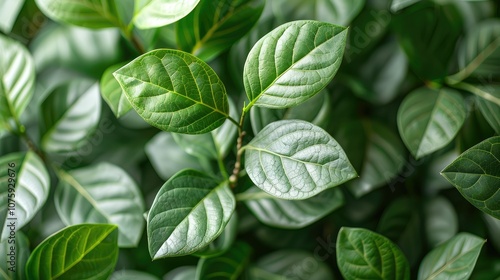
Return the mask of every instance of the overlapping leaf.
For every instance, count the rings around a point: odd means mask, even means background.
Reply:
[[[433,248],[452,238],[458,232],[458,218],[452,204],[444,197],[439,196],[431,199],[424,204],[425,222],[425,227],[426,235],[429,245]]]
[[[220,126],[228,116],[229,108],[225,87],[214,71],[205,63],[196,57],[187,53],[174,50],[160,49],[142,55],[114,73],[132,106],[147,123],[166,131],[193,134],[199,134],[208,132]]]
[[[266,192],[276,197],[286,199],[305,199],[313,196],[324,190],[341,184],[357,176],[346,155],[338,143],[324,130],[312,124],[298,120],[284,120],[272,123],[259,132],[255,137],[245,148],[245,168],[254,184]]]
[[[482,211],[498,219],[500,219],[500,158],[500,136],[496,136],[485,140],[464,152],[454,161],[443,170],[441,174],[460,191],[461,194],[473,205]]]
[[[200,0],[158,0],[135,0],[133,21],[136,26],[141,29],[146,29],[164,26],[177,21],[190,13],[196,6]]]
[[[235,206],[235,200],[227,182],[220,182],[198,171],[190,170],[182,170],[165,183],[157,194],[147,218],[147,230],[150,256],[154,259],[165,257],[191,254],[210,244],[216,237],[220,235],[233,213]]]
[[[201,258],[197,266],[197,274],[196,279],[237,279],[241,275],[249,260],[251,251],[251,247],[247,244],[239,241],[229,248],[226,252],[219,256],[208,258]]]
[[[0,22],[0,30],[6,34],[10,33],[22,8],[24,4],[25,0],[21,0],[17,1],[4,1],[0,2],[0,18],[2,19]]]
[[[65,228],[49,237],[37,246],[30,256],[26,265],[26,273],[27,279],[54,279],[58,278],[63,279],[69,278],[74,279],[106,279],[113,273],[118,257],[118,232],[115,225],[98,224],[82,224]]]
[[[340,66],[346,42],[347,32],[346,28],[322,22],[305,20],[286,23],[278,27],[259,40],[254,46],[250,52],[244,67],[244,85],[249,102],[248,108],[253,105],[272,108],[287,108],[301,103],[322,90],[333,78]]]
[[[100,81],[100,88],[101,94],[103,98],[110,107],[113,112],[117,118],[119,118],[124,115],[132,109],[132,107],[127,99],[125,94],[119,84],[113,76],[113,72],[124,66],[124,62],[110,67],[104,72],[102,77]]]
[[[28,239],[21,231],[17,231],[14,236],[10,239],[5,240],[0,243],[0,278],[7,280],[22,280],[26,279],[23,267],[24,268],[30,254],[30,243]]]
[[[500,103],[499,105],[500,99],[500,86],[494,85],[486,85],[484,86],[478,86],[478,88],[484,92],[488,92],[495,100],[489,99],[488,100],[481,97],[476,97],[476,101],[481,112],[488,123],[495,131],[500,136]],[[499,102],[492,102],[498,100]]]

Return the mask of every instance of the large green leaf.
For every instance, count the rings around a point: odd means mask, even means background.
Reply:
[[[426,88],[421,88],[412,92],[404,99],[399,108],[397,118],[399,131],[402,139],[407,147],[416,159],[432,153],[444,147],[453,140],[465,121],[466,115],[465,101],[457,91],[451,89],[445,88],[438,90]]]
[[[24,268],[30,254],[29,245],[29,240],[21,231],[17,231],[13,239],[3,240],[5,241],[0,242],[0,278],[6,280],[21,280],[26,279],[25,277]]]
[[[246,266],[250,258],[251,248],[248,244],[241,242],[237,242],[223,254],[219,256],[208,258],[201,258],[197,266],[197,274],[196,279],[201,279],[205,280],[210,279],[219,279],[217,280],[226,279],[237,279]]]
[[[26,271],[27,279],[106,279],[113,273],[118,257],[118,232],[115,225],[97,224],[82,224],[65,228],[51,236],[38,245],[32,253],[26,265]]]
[[[333,78],[340,66],[346,42],[347,28],[342,27],[322,22],[304,20],[286,23],[278,27],[259,40],[254,46],[250,52],[244,67],[244,84],[247,96],[250,101],[247,108],[253,105],[272,108],[285,108],[294,106],[303,102],[322,90]]]
[[[30,54],[23,45],[0,34],[0,48],[2,51],[2,56],[0,56],[0,129],[8,124],[9,119],[13,118],[18,120],[28,104],[34,92],[35,70],[33,60]]]
[[[132,107],[127,99],[125,94],[120,85],[114,77],[112,73],[125,65],[125,63],[121,63],[109,67],[104,73],[100,81],[100,88],[101,94],[103,98],[109,106],[117,118],[119,118],[124,115],[132,109]]]
[[[297,120],[284,120],[272,123],[259,132],[255,137],[245,148],[245,168],[254,184],[266,192],[276,197],[286,199],[305,199],[313,196],[329,188],[334,187],[356,177],[357,175],[339,144],[324,130],[308,122]]]
[[[458,230],[458,218],[453,206],[446,198],[439,196],[427,200],[424,205],[425,223],[425,228],[428,244],[433,248],[455,236]]]
[[[202,0],[198,6],[188,15],[181,20],[177,22],[176,31],[177,40],[180,49],[193,54],[205,61],[210,60],[229,48],[234,43],[246,34],[253,26],[257,22],[264,7],[265,0]]]
[[[459,233],[459,234],[437,247],[427,254],[420,265],[418,276],[418,280],[429,279],[447,279],[469,279],[485,240],[469,233]]]
[[[17,1],[4,1],[0,2],[0,30],[6,34],[10,33],[22,8],[24,4],[25,0],[19,0]]]
[[[495,131],[500,136],[500,104],[495,103],[490,100],[487,100],[481,97],[477,96],[476,98],[476,102],[481,112],[488,123]],[[483,90],[483,92],[487,92],[495,98],[500,100],[500,86],[496,85],[487,85],[483,86],[478,86],[478,88]]]
[[[239,224],[236,212],[232,216],[229,221],[225,227],[223,232],[212,242],[204,248],[194,253],[194,255],[202,257],[210,257],[219,256],[230,248],[233,244],[236,238],[237,233]]]
[[[305,227],[315,222],[343,205],[344,199],[342,192],[337,188],[326,190],[309,199],[297,201],[295,200],[285,200],[276,198],[262,191],[258,188],[254,186],[236,198],[245,197],[244,203],[261,222],[270,226],[293,229]]]
[[[135,0],[133,23],[140,29],[146,29],[164,26],[177,21],[189,14],[196,6],[200,0]]]
[[[235,209],[235,200],[227,182],[220,182],[198,171],[190,170],[183,170],[172,177],[163,185],[154,200],[147,218],[147,230],[150,256],[155,259],[172,256],[188,255],[210,244],[224,229]]]
[[[35,0],[35,1],[44,14],[54,20],[74,25],[90,28],[95,28],[118,27],[123,25],[119,19],[115,4],[115,0]]]
[[[55,89],[44,101],[41,106],[41,110],[43,123],[41,127],[42,135],[41,145],[43,150],[49,152],[71,152],[86,143],[98,124],[101,112],[101,99],[98,84],[91,80],[81,79],[77,79],[62,85]]]
[[[100,163],[95,165],[65,172],[59,172],[60,182],[54,196],[57,211],[62,221],[67,225],[72,225],[84,223],[93,223],[114,224],[118,225],[119,239],[118,243],[120,247],[132,247],[137,246],[143,231],[144,223],[144,219],[143,214],[145,210],[144,204],[140,190],[133,180],[126,172],[117,166],[107,163]]]
[[[48,197],[50,185],[50,177],[41,159],[33,152],[22,152],[5,155],[0,158],[0,223],[2,226],[0,232],[1,233],[0,240],[4,240],[11,237],[16,234],[12,230],[11,226],[14,225],[14,230],[18,230],[28,223],[41,209]]]
[[[345,279],[410,279],[410,268],[408,262],[403,254],[398,247],[385,237],[366,229],[341,227],[337,239],[337,263],[341,273]]]
[[[229,108],[225,87],[217,75],[206,63],[194,56],[184,52],[174,50],[160,49],[142,55],[114,73],[116,78],[125,92],[133,107],[146,122],[165,131],[193,134],[198,134],[208,132],[220,126],[228,116]]]
[[[496,136],[485,140],[469,149],[463,153],[454,161],[443,170],[441,174],[451,183],[456,187],[459,191],[469,202],[482,211],[500,220],[500,194],[499,190],[500,182],[500,136]]]

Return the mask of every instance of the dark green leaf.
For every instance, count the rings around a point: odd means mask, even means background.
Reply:
[[[59,173],[60,181],[55,194],[55,203],[57,211],[63,222],[67,225],[72,225],[84,223],[100,223],[117,224],[119,232],[119,238],[118,245],[121,247],[132,247],[137,246],[143,231],[144,219],[142,215],[145,211],[142,196],[138,187],[133,180],[126,172],[117,166],[107,163],[101,163],[96,165]]]
[[[469,233],[459,233],[459,234],[436,248],[426,255],[421,264],[419,269],[418,276],[418,280],[429,279],[468,279],[470,276],[485,240]]]
[[[427,88],[421,88],[412,92],[404,99],[399,108],[397,118],[399,131],[402,139],[407,147],[416,159],[432,153],[444,147],[453,140],[465,121],[466,115],[465,101],[457,91],[451,89],[445,88],[438,90]]]
[[[345,279],[410,279],[410,268],[408,262],[400,249],[389,240],[383,236],[368,230],[359,228],[352,228],[342,227],[339,232],[337,239],[337,263],[341,272]]]
[[[253,105],[272,108],[285,108],[294,106],[303,102],[322,90],[332,80],[340,66],[346,42],[347,32],[346,28],[326,23],[314,21],[297,21],[284,24],[278,27],[259,40],[249,53],[244,69],[244,84],[247,96],[250,101],[247,108]]]
[[[237,279],[247,264],[250,258],[251,248],[248,244],[241,242],[237,242],[223,254],[219,256],[208,258],[201,258],[197,267],[197,274],[196,279],[204,279],[202,280],[211,279]]]
[[[200,0],[186,0],[182,1],[162,0],[135,0],[133,23],[140,29],[146,29],[164,26],[177,21],[189,14],[196,6]]]
[[[285,120],[272,123],[259,132],[255,137],[245,148],[245,168],[255,185],[275,197],[286,199],[305,199],[313,196],[329,188],[337,186],[357,176],[346,155],[338,143],[324,130],[312,124],[298,120]]]
[[[208,132],[220,126],[228,116],[229,108],[225,87],[216,74],[208,65],[193,55],[175,50],[160,49],[142,55],[115,72],[114,75],[127,95],[128,99],[134,108],[145,121],[154,126],[166,131],[181,133],[198,134]]]
[[[500,220],[500,194],[499,190],[500,182],[500,136],[496,136],[485,140],[461,154],[456,160],[445,168],[441,174],[460,191],[460,192],[469,202],[482,211]]]
[[[96,224],[82,224],[68,227],[52,235],[37,246],[30,256],[26,265],[26,279],[106,279],[113,273],[118,257],[118,233],[116,225]]]
[[[265,0],[202,0],[198,6],[188,15],[181,20],[177,22],[176,31],[177,40],[180,49],[193,54],[205,61],[210,60],[229,48],[234,43],[246,34],[253,26],[257,22],[264,7]]]
[[[478,106],[484,117],[492,128],[494,129],[496,133],[500,135],[500,104],[494,103],[491,99],[487,100],[478,96],[476,98],[476,102]],[[483,90],[483,92],[487,92],[500,101],[500,86],[494,85],[486,85],[477,87]]]
[[[437,196],[425,202],[424,206],[425,222],[425,227],[427,240],[430,247],[433,248],[455,236],[458,230],[458,218],[453,206],[445,197]]]
[[[98,124],[101,112],[101,98],[99,94],[99,89],[97,84],[90,80],[78,79],[67,83],[55,89],[44,101],[41,106],[43,125],[41,128],[42,132],[41,146],[44,151],[57,153],[70,152],[74,152],[77,148],[82,146],[88,140]]]
[[[112,66],[107,69],[104,73],[100,81],[100,88],[101,94],[103,98],[109,106],[117,118],[119,118],[124,115],[132,109],[132,107],[127,99],[125,94],[117,81],[112,74],[115,71],[125,65],[125,63],[121,63]]]
[[[221,234],[233,213],[235,206],[235,200],[227,182],[220,183],[213,178],[193,170],[183,170],[172,177],[163,185],[156,197],[148,214],[147,221],[148,242],[150,254],[153,259],[172,256],[188,255],[208,245]]]
[[[17,231],[12,239],[10,239],[0,242],[0,278],[7,280],[22,280],[26,279],[25,277],[24,268],[30,254],[29,245],[29,240],[21,231]]]
[[[0,226],[2,224],[0,240],[4,240],[13,235],[9,225],[15,224],[14,230],[18,230],[31,221],[33,217],[37,214],[45,203],[49,194],[50,182],[50,177],[41,159],[34,152],[20,152],[0,157]]]

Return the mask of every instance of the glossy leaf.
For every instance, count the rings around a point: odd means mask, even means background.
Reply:
[[[459,93],[452,89],[444,88],[437,90],[426,88],[420,88],[410,93],[403,101],[399,108],[397,118],[399,131],[402,139],[407,147],[416,159],[432,153],[444,147],[453,140],[465,121],[466,113],[465,102]]]
[[[132,106],[147,123],[166,131],[181,133],[198,134],[208,132],[220,126],[228,116],[229,108],[225,87],[214,71],[205,63],[196,57],[183,52],[174,50],[160,49],[142,55],[114,73]]]
[[[318,93],[332,80],[340,66],[346,42],[347,32],[346,28],[322,22],[304,20],[286,23],[278,27],[259,40],[249,53],[244,69],[244,85],[249,102],[248,108],[253,105],[272,108],[285,108],[294,106],[303,102]]]
[[[147,230],[150,256],[154,259],[172,256],[188,255],[206,246],[221,234],[229,220],[235,208],[235,200],[227,182],[220,182],[198,171],[190,170],[183,170],[172,177],[163,185],[154,200],[147,218]]]
[[[125,63],[121,63],[112,66],[107,69],[104,73],[100,81],[100,88],[101,94],[103,98],[109,106],[117,118],[121,117],[131,110],[132,108],[124,92],[115,78],[112,73],[122,67]]]
[[[142,215],[145,210],[144,204],[140,190],[133,180],[126,172],[117,166],[107,163],[101,163],[95,165],[65,172],[60,173],[60,181],[55,194],[55,205],[60,218],[67,225],[72,225],[86,223],[95,223],[114,224],[118,226],[119,235],[119,239],[118,243],[120,247],[132,247],[137,246],[143,231],[144,223],[144,219]]]
[[[258,20],[264,7],[265,0],[220,0],[216,1],[210,0],[202,0],[198,6],[188,15],[181,20],[177,22],[176,31],[177,40],[180,49],[193,54],[205,61],[210,60],[229,48],[249,31]]]
[[[422,261],[418,274],[418,279],[469,279],[485,240],[469,233],[459,233],[458,235],[429,252]]]
[[[493,102],[480,97],[476,97],[476,102],[481,112],[488,123],[495,131],[500,136],[500,105]],[[500,86],[492,85],[486,85],[478,88],[482,89],[485,92],[487,92],[500,101]]]
[[[76,279],[105,279],[113,273],[118,257],[118,248],[117,244],[118,236],[118,232],[116,226],[103,224],[81,224],[65,228],[46,239],[36,247],[30,256],[26,265],[26,273],[27,279],[53,279],[58,278],[63,279],[67,278]]]
[[[50,182],[50,177],[41,159],[34,152],[21,152],[10,154],[0,157],[0,222],[2,226],[0,232],[1,233],[0,240],[5,240],[12,235],[11,228],[12,224],[15,224],[14,229],[18,230],[30,222],[32,219],[40,210],[45,203],[49,194]]]
[[[0,20],[0,30],[6,34],[10,33],[22,8],[24,4],[25,0],[21,0],[17,1],[4,1],[0,2],[0,18],[3,20]]]
[[[7,280],[22,280],[26,279],[24,271],[24,268],[30,254],[29,240],[21,231],[17,231],[12,239],[5,240],[0,243],[0,278]]]
[[[346,155],[338,143],[324,130],[307,122],[298,120],[285,120],[272,123],[259,132],[255,137],[245,148],[245,168],[255,185],[264,191],[276,197],[284,199],[305,199],[313,196],[329,188],[337,186],[357,176]]]
[[[239,229],[238,228],[239,225],[237,216],[235,212],[232,216],[229,221],[225,227],[223,232],[212,242],[209,245],[193,254],[194,255],[202,257],[213,257],[218,256],[227,251],[233,244],[236,238]]]
[[[60,0],[34,0],[45,15],[54,20],[69,24],[90,28],[95,28],[118,27],[123,25],[119,20],[114,0],[80,0],[76,1]]]
[[[223,254],[219,256],[208,258],[201,258],[197,267],[197,274],[196,279],[237,279],[246,266],[250,258],[251,248],[248,244],[241,242],[237,242]]]
[[[167,25],[177,21],[189,14],[196,6],[200,0],[186,0],[182,1],[176,0],[135,0],[133,21],[136,26],[141,29],[146,29],[159,27]]]
[[[485,140],[464,152],[454,161],[443,170],[441,174],[452,184],[456,187],[463,196],[473,205],[482,211],[500,220],[500,194],[499,190],[500,180],[500,136],[496,136]]]
[[[43,121],[41,146],[44,151],[57,153],[58,152],[71,152],[86,143],[97,126],[100,118],[101,110],[101,98],[99,95],[99,89],[97,84],[90,80],[78,79],[69,82],[55,89],[44,101],[41,106],[42,118]]]
[[[317,221],[336,209],[342,206],[344,202],[344,198],[342,193],[338,188],[326,190],[308,199],[298,201],[292,200],[284,200],[273,197],[254,186],[241,195],[247,197],[243,201],[250,210],[262,223],[275,227],[292,229],[305,227]]]
[[[35,72],[33,60],[30,54],[23,45],[0,34],[0,48],[3,54],[0,59],[0,128],[5,127],[11,118],[19,120],[21,115],[27,106],[34,92]]]
[[[337,263],[342,274],[345,279],[410,279],[410,268],[408,262],[403,254],[398,247],[389,240],[383,236],[368,230],[360,228],[352,228],[342,227],[339,232],[337,239]]]
[[[452,204],[444,197],[439,196],[431,199],[424,204],[425,224],[426,237],[429,245],[433,248],[455,236],[458,230],[458,218]]]

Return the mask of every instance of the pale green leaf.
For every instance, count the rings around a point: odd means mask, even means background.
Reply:
[[[159,278],[155,276],[148,273],[139,271],[131,270],[118,270],[113,273],[110,279],[111,280],[159,280]]]
[[[110,67],[104,72],[100,81],[100,91],[103,98],[109,106],[117,118],[120,118],[132,109],[132,107],[127,99],[125,94],[120,85],[114,77],[112,73],[126,64],[124,63],[120,63]]]
[[[232,216],[229,221],[225,227],[223,232],[212,242],[204,248],[194,253],[194,255],[202,257],[212,257],[217,256],[228,250],[233,244],[236,238],[239,229],[238,228],[239,225],[236,211]]]
[[[17,231],[14,237],[0,242],[0,278],[7,280],[22,280],[26,279],[24,271],[24,268],[30,254],[29,240],[21,231]]]
[[[286,199],[305,199],[313,196],[329,188],[337,186],[356,177],[357,175],[339,144],[324,130],[312,124],[298,120],[284,120],[272,123],[259,132],[255,137],[245,148],[245,168],[254,184],[266,192],[276,197]]]
[[[196,57],[187,53],[174,50],[160,49],[142,55],[114,73],[132,106],[147,123],[166,131],[181,133],[198,134],[208,132],[220,126],[228,116],[229,108],[225,87],[214,71],[205,63]]]
[[[433,248],[450,239],[458,232],[458,218],[453,206],[446,198],[439,196],[427,200],[424,205],[425,223],[425,228],[427,240],[431,248]]]
[[[225,279],[236,280],[245,268],[250,258],[251,248],[248,244],[238,241],[229,248],[226,252],[219,256],[207,258],[201,258],[197,266],[197,272],[196,279],[201,279],[205,280],[210,279],[219,279],[217,280]]]
[[[146,29],[164,26],[177,21],[189,14],[197,5],[200,0],[135,0],[134,15],[133,21],[136,26],[141,29]]]
[[[396,12],[412,5],[416,3],[422,1],[420,0],[392,0],[391,6],[391,10],[392,12]]]
[[[227,182],[220,182],[198,171],[190,170],[183,170],[175,175],[166,182],[157,194],[147,217],[147,230],[150,256],[154,259],[172,256],[178,256],[192,254],[208,245],[223,232],[224,228],[229,221],[235,209],[235,200]]]
[[[477,96],[476,101],[481,112],[488,123],[495,131],[500,136],[500,104],[498,104],[500,101],[500,86],[494,85],[485,85],[483,86],[478,86],[478,88],[484,92],[486,92],[491,95],[494,99],[498,100],[497,103],[493,102],[491,99],[487,99]]]
[[[16,1],[0,1],[0,30],[7,34],[10,33],[22,8],[26,0],[18,0]]]
[[[196,275],[197,269],[195,266],[182,266],[174,269],[165,275],[163,279],[166,280],[191,280],[196,279]]]

